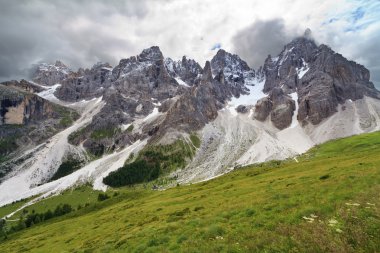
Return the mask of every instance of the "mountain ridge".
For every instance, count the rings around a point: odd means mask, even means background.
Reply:
[[[17,173],[0,184],[0,191],[8,192],[6,185],[22,184],[19,190],[0,196],[0,204],[4,204],[39,193],[44,197],[61,191],[78,183],[90,182],[100,189],[107,189],[101,179],[122,166],[129,156],[136,156],[145,148],[160,145],[165,147],[178,139],[191,146],[191,135],[199,136],[200,144],[191,160],[187,158],[186,167],[175,169],[160,176],[183,183],[206,180],[230,171],[239,166],[276,159],[285,159],[304,152],[315,145],[328,140],[360,133],[380,130],[380,96],[370,79],[369,71],[362,66],[348,60],[324,45],[317,46],[310,36],[303,36],[292,40],[276,58],[268,57],[261,68],[255,71],[240,57],[220,49],[212,59],[206,62],[203,68],[195,61],[184,57],[178,61],[165,58],[157,45],[144,50],[139,55],[120,60],[119,64],[113,67],[106,63],[95,64],[91,69],[80,69],[75,72],[59,61],[52,65],[44,64],[38,67],[32,82],[15,83],[34,92],[42,98],[76,110],[83,115],[74,124],[52,139],[49,148],[45,151],[31,150],[35,159],[27,159],[14,168]],[[50,174],[56,172],[61,163],[73,154],[83,156],[86,164],[74,174],[45,184]],[[43,164],[48,167],[44,170],[38,168]],[[20,174],[24,180],[19,180]]]

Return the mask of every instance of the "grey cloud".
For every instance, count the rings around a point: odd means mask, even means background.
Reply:
[[[365,59],[365,67],[366,67],[370,70],[371,78],[378,90],[380,90],[380,52],[378,48],[379,43],[380,39],[380,33],[377,33],[372,36],[371,40],[370,40],[365,43],[364,44],[359,42],[358,47],[356,47],[360,50],[355,51],[354,58],[359,59]]]
[[[251,67],[257,68],[263,64],[268,54],[277,55],[288,42],[297,35],[295,30],[287,31],[283,19],[272,19],[274,20],[264,21],[258,20],[248,27],[238,32],[233,38],[233,51],[239,55],[245,60],[246,60]]]
[[[115,65],[118,59],[113,52],[132,52],[136,49],[127,39],[122,39],[110,33],[105,29],[97,29],[101,26],[109,27],[113,23],[107,23],[110,17],[117,15],[133,19],[142,19],[148,14],[147,1],[143,0],[117,1],[92,1],[88,0],[70,1],[58,0],[54,1],[40,0],[24,0],[14,1],[0,0],[0,81],[11,79],[18,79],[26,76],[31,65],[39,61],[53,62],[58,58],[73,68],[77,68],[83,66],[88,67],[99,61],[107,61]],[[81,18],[90,21],[90,25],[79,33],[72,27],[66,27],[67,22]]]

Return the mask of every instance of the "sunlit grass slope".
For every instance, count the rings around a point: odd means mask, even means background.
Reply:
[[[314,148],[298,158],[298,162],[292,159],[280,162],[276,161],[246,167],[210,181],[186,186],[181,186],[163,191],[154,191],[137,188],[126,188],[118,189],[118,194],[104,201],[91,200],[89,206],[60,217],[49,220],[12,234],[0,243],[0,252],[197,252],[380,252],[380,133],[376,132],[329,142]],[[72,202],[78,205],[75,194],[65,198],[66,202]],[[42,208],[41,203],[27,209]]]

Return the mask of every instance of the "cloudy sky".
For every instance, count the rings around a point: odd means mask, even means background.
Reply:
[[[53,1],[43,0],[0,0],[0,80],[17,79],[25,76],[32,65],[42,61],[52,62],[59,59],[74,69],[81,67],[90,67],[99,60],[116,65],[120,59],[139,54],[142,49],[155,45],[159,45],[165,56],[178,59],[185,55],[198,61],[202,64],[213,56],[220,47],[228,51],[238,54],[254,68],[260,66],[268,54],[275,55],[279,53],[285,44],[295,37],[302,34],[306,28],[310,28],[317,42],[326,44],[349,59],[357,61],[370,69],[372,81],[380,88],[380,52],[378,44],[380,43],[380,1],[328,0],[324,1],[300,0],[263,1],[245,0],[222,1],[218,0],[110,0],[106,1],[86,0],[57,0]]]

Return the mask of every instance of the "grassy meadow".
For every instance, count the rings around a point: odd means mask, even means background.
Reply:
[[[67,191],[60,196],[52,197],[27,208],[28,212],[43,212],[61,203],[71,204],[76,211],[48,220],[9,235],[7,239],[0,239],[0,252],[380,252],[380,132],[376,132],[332,141],[316,147],[294,160],[276,161],[253,165],[238,169],[228,174],[209,181],[190,185],[183,185],[162,191],[155,191],[141,187],[128,187],[111,189],[106,193],[111,197],[103,201],[97,199],[99,193],[86,186]],[[4,214],[18,207],[20,203],[0,208],[0,213]],[[17,219],[24,214],[20,212],[11,218]],[[76,210],[78,205],[82,207]]]

